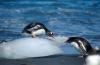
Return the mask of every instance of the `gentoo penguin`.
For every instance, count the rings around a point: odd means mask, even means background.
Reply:
[[[39,35],[45,35],[46,34],[48,36],[52,37],[53,35],[53,33],[48,29],[47,29],[45,25],[39,22],[33,22],[24,27],[23,31],[22,32],[22,33],[26,33],[31,34],[33,38]]]

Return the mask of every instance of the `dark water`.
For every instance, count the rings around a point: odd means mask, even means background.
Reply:
[[[5,59],[1,59],[0,62],[1,64],[0,65],[24,65],[22,64],[31,65],[83,65],[84,63],[84,59],[76,56],[64,55],[58,55],[56,56],[45,57],[39,58],[34,58],[22,59],[14,60],[8,59],[10,60]]]
[[[92,46],[100,46],[100,27],[100,1],[98,0],[0,0],[0,40],[10,40],[23,37],[21,34],[21,32],[24,26],[25,26],[31,22],[38,21],[43,23],[51,30],[56,33],[60,35],[73,36],[81,36],[86,38],[90,41]],[[60,57],[52,58],[46,58],[42,60],[41,61],[42,57],[39,61],[39,59],[33,60],[33,59],[31,60],[35,62],[32,64],[32,65],[36,62],[43,63],[42,65],[49,65],[49,63],[52,63],[52,65],[63,65],[60,62],[61,59],[64,60],[65,65],[66,64],[73,65],[69,63],[67,57],[61,56]],[[1,65],[13,65],[14,62],[14,65],[21,62],[25,62],[24,60],[20,61],[21,60],[0,60]],[[65,52],[65,54],[76,54],[78,53],[74,48],[69,45],[65,46],[62,47],[62,48]],[[36,63],[35,65],[39,65],[41,64]],[[74,64],[77,65],[82,65],[80,64]],[[77,60],[78,61],[81,59]],[[32,61],[27,61],[30,62]],[[48,61],[48,64],[47,63]]]

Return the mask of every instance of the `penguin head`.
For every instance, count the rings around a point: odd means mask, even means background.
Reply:
[[[93,50],[92,46],[91,46],[89,41],[87,39],[80,37],[71,37],[65,42],[71,43],[72,47],[73,46],[78,50],[79,50],[80,53],[84,55],[90,54]]]

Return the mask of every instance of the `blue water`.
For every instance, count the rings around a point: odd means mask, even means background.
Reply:
[[[100,27],[100,1],[98,0],[65,0],[0,0],[0,40],[10,40],[23,37],[21,34],[22,29],[28,24],[33,21],[33,22],[37,21],[41,22],[47,26],[50,30],[60,35],[71,36],[80,36],[84,37],[90,41],[92,46],[100,46]],[[65,53],[68,54],[77,54],[78,52],[70,45],[67,45],[62,47],[63,50],[64,48]]]

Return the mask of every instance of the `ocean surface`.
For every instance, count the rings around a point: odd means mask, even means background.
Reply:
[[[0,0],[0,41],[4,40],[8,40],[7,41],[15,39],[24,37],[21,33],[21,32],[25,26],[31,22],[35,22],[37,21],[42,23],[46,25],[47,29],[48,28],[55,33],[59,34],[57,35],[62,35],[70,37],[71,36],[80,36],[85,38],[88,39],[93,47],[97,46],[100,47],[100,11],[100,1],[98,0]],[[80,54],[70,45],[65,45],[67,46],[62,46],[62,50],[63,49],[65,53],[64,53],[65,55],[57,56],[53,56],[42,58],[32,58],[26,59],[16,60],[0,59],[0,65],[19,65],[25,63],[31,65],[81,65],[84,63],[83,60],[73,55]],[[66,55],[70,55],[70,54],[74,56],[66,56]]]

